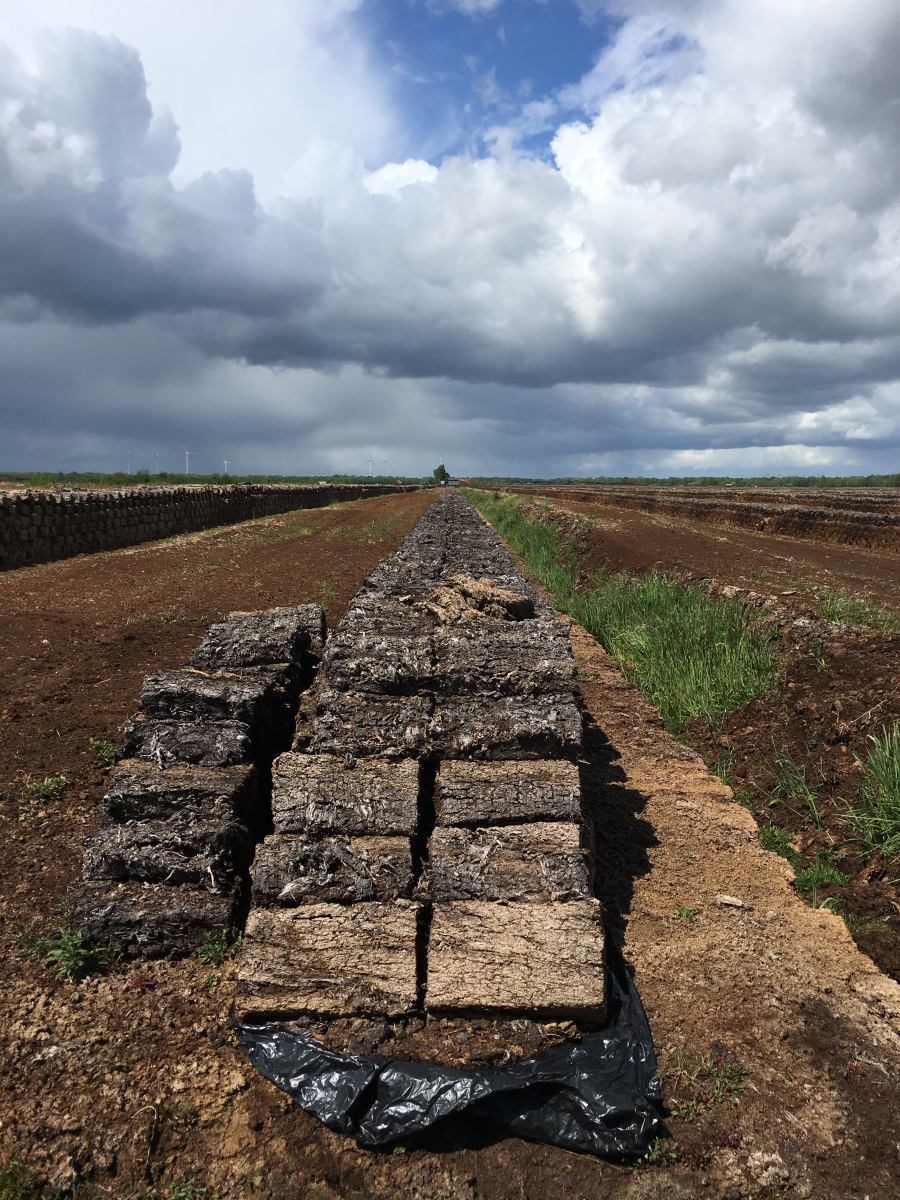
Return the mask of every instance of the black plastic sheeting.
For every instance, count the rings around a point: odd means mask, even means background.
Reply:
[[[669,1136],[662,1119],[662,1098],[650,1030],[640,999],[619,954],[611,957],[608,1017],[605,1027],[580,1041],[510,1067],[463,1071],[412,1061],[393,1061],[378,1057],[344,1055],[327,1049],[313,1039],[277,1025],[234,1024],[239,1044],[255,1069],[331,1129],[354,1138],[361,1146],[380,1147],[418,1134],[454,1113],[479,1123],[487,1119],[504,1127],[508,1134],[613,1159],[639,1157],[649,1152],[657,1138]]]

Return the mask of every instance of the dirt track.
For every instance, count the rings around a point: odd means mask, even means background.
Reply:
[[[48,924],[80,866],[80,837],[90,828],[105,778],[86,752],[87,736],[110,736],[133,707],[145,671],[184,660],[208,623],[230,609],[312,600],[328,584],[332,624],[374,564],[400,542],[429,499],[422,494],[361,503],[238,528],[178,543],[30,569],[0,581],[8,658],[3,683],[0,785],[11,797],[2,805],[5,1065],[0,1096],[3,1139],[17,1139],[56,1180],[93,1166],[103,1194],[162,1194],[165,1183],[191,1176],[232,1197],[522,1197],[545,1200],[581,1197],[690,1198],[895,1196],[898,1188],[898,1098],[900,989],[856,950],[840,919],[813,911],[793,894],[784,861],[759,850],[750,814],[725,800],[721,783],[666,735],[654,713],[585,634],[574,638],[590,722],[587,748],[600,841],[601,889],[611,927],[633,968],[658,1043],[667,1097],[697,1115],[670,1123],[679,1153],[633,1171],[543,1147],[447,1125],[404,1153],[370,1154],[323,1129],[252,1072],[235,1047],[227,1022],[231,965],[215,974],[196,960],[150,966],[148,980],[123,969],[74,989],[18,956],[12,927],[35,915]],[[74,781],[54,806],[22,823],[25,781],[53,772]],[[739,1090],[716,1094],[703,1071],[691,1083],[688,1069],[709,1056]],[[698,909],[693,919],[675,916],[678,907]],[[715,900],[721,894],[739,899],[741,908]]]

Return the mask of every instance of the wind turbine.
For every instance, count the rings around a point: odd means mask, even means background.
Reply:
[[[189,456],[191,452],[185,450],[185,456],[186,466],[185,471],[186,475],[189,475]]]
[[[227,476],[228,474],[228,460],[224,460],[225,475]]]
[[[389,460],[383,460],[387,463],[388,467],[388,475],[392,474],[391,473],[391,461]]]
[[[370,452],[370,455],[367,461],[368,463],[369,469],[368,473],[370,478],[372,475],[372,470],[373,460]]]

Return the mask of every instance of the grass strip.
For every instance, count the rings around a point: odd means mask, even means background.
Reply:
[[[873,630],[890,635],[900,633],[900,614],[890,610],[884,605],[856,598],[848,594],[829,588],[818,592],[816,614],[835,625],[848,625],[866,632]]]
[[[778,663],[769,643],[776,632],[755,622],[738,600],[713,600],[702,588],[685,584],[668,574],[655,571],[637,579],[629,574],[600,571],[581,579],[582,555],[560,536],[558,524],[529,521],[520,511],[520,499],[482,491],[469,491],[473,504],[523,560],[533,576],[553,594],[555,606],[580,624],[605,647],[627,676],[654,703],[670,732],[681,736],[698,717],[717,727],[728,712],[768,691],[778,675]]]

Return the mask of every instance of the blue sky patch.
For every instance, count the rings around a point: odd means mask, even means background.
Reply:
[[[409,143],[404,152],[438,162],[445,154],[466,151],[477,154],[484,152],[483,133],[493,125],[513,123],[529,103],[547,98],[561,87],[579,80],[590,69],[616,29],[603,15],[587,23],[573,0],[507,0],[489,13],[469,14],[422,0],[367,0],[359,14],[373,50],[381,55],[395,81],[397,100],[407,120]],[[522,144],[537,151],[551,132],[539,119],[530,121]]]

